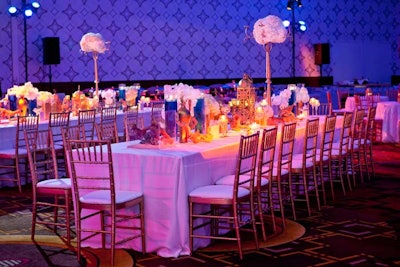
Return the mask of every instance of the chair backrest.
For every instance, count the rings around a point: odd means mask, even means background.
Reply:
[[[85,135],[87,139],[94,139],[95,127],[95,122],[96,110],[94,109],[90,109],[92,110],[80,110],[78,113],[78,125],[80,125],[84,126],[85,130]]]
[[[164,101],[159,101],[155,102],[151,102],[152,108],[151,121],[153,121],[160,122],[162,118],[162,112],[164,108]]]
[[[332,106],[332,96],[330,91],[327,91],[326,94],[328,104],[329,102]]]
[[[276,141],[278,129],[276,126],[268,129],[263,129],[262,137],[259,151],[258,156],[257,179],[257,187],[261,187],[261,178],[267,178],[270,182],[272,178],[273,167],[275,156]]]
[[[135,135],[134,134],[133,132],[137,129],[143,129],[144,127],[144,121],[142,116],[139,116],[139,111],[138,106],[130,106],[126,111],[124,115],[124,131],[125,141],[131,141],[131,136]]]
[[[278,152],[278,156],[276,160],[274,160],[278,162],[277,168],[280,169],[284,168],[286,169],[290,169],[292,164],[293,151],[295,138],[296,128],[296,122],[290,122],[292,123],[287,123],[283,124],[282,129],[281,135],[277,142],[278,142],[279,148]],[[278,171],[278,176],[280,173],[280,171]]]
[[[364,134],[364,139],[370,141],[370,143],[371,145],[375,134],[375,123],[376,107],[371,107],[368,109],[367,118],[367,122],[365,123]]]
[[[105,120],[107,121],[103,121],[99,124],[95,124],[96,128],[97,136],[99,140],[109,140],[113,143],[117,143],[119,140],[116,122],[114,119],[114,121],[110,120]]]
[[[26,148],[26,144],[24,135],[24,131],[31,131],[35,132],[38,131],[39,116],[37,115],[35,116],[18,116],[17,118],[16,133],[16,142],[15,147],[16,151],[16,155],[18,155],[18,150]]]
[[[306,121],[306,132],[304,137],[303,154],[303,163],[309,162],[313,162],[315,165],[316,159],[316,152],[318,139],[319,125],[319,118],[308,118]]]
[[[56,159],[56,153],[54,147],[52,135],[50,129],[45,130],[31,131],[24,131],[24,135],[25,141],[27,145],[26,148],[28,156],[29,166],[31,174],[34,196],[36,191],[36,185],[40,180],[47,179],[58,179],[58,169]]]
[[[360,109],[360,110],[355,111],[355,115],[351,131],[350,148],[354,148],[356,146],[358,147],[364,142],[362,141],[365,127],[363,127],[364,123],[365,110],[364,109]]]
[[[338,106],[340,110],[341,109],[345,107],[345,102],[347,98],[349,95],[349,90],[347,89],[337,89],[338,102]]]
[[[259,132],[254,133],[254,134],[246,136],[240,136],[239,152],[237,160],[236,168],[235,172],[234,193],[234,199],[238,199],[238,191],[239,187],[246,184],[250,186],[248,187],[254,189],[254,184],[257,158],[259,139]]]
[[[51,112],[49,116],[49,122],[48,126],[53,136],[53,143],[56,144],[60,144],[63,142],[61,129],[63,128],[67,128],[69,127],[70,115],[71,112],[67,111],[69,112]]]
[[[399,92],[398,89],[391,88],[387,88],[389,89],[386,89],[386,94],[388,98],[389,101],[397,101],[397,97]]]
[[[376,107],[378,102],[380,102],[380,95],[378,92],[377,94],[367,95],[365,97],[366,103],[365,101],[364,109],[367,110],[368,110],[369,107]]]
[[[113,164],[112,158],[111,143],[109,140],[75,140],[67,139],[66,144],[69,164],[71,169],[71,175],[73,186],[74,200],[77,210],[80,210],[81,197],[87,193],[93,191],[98,191],[100,195],[106,195],[110,197],[111,201],[111,205],[115,206],[115,190]]]
[[[101,108],[101,122],[108,121],[114,121],[116,120],[117,108],[118,107],[105,107]]]
[[[350,145],[351,131],[353,119],[354,116],[352,112],[345,112],[343,116],[343,123],[341,128],[339,144],[338,151],[339,149],[339,155],[340,157],[348,153],[349,147]]]
[[[320,156],[321,162],[323,159],[325,155],[329,158],[330,158],[332,150],[332,146],[334,138],[335,131],[336,125],[336,119],[337,119],[336,115],[325,116],[324,129],[323,133],[321,137],[320,150]]]
[[[332,104],[330,103],[322,103],[318,106],[314,107],[310,106],[309,111],[309,115],[331,115],[332,111]]]

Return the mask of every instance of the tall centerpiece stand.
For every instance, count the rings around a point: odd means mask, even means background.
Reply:
[[[89,32],[84,35],[83,36],[80,42],[81,51],[85,53],[85,54],[90,53],[92,53],[93,61],[94,59],[94,74],[95,92],[95,96],[98,100],[99,96],[99,88],[98,83],[99,85],[98,66],[98,60],[99,54],[105,53],[108,49],[107,45],[108,43],[109,42],[105,42],[101,34],[99,33],[93,33]]]

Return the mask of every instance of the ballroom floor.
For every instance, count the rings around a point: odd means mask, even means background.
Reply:
[[[398,165],[400,161],[400,150],[398,146],[390,144],[381,144],[374,147],[375,164],[377,176],[375,180],[358,185],[355,190],[344,196],[337,187],[335,201],[331,201],[321,212],[314,212],[313,216],[300,219],[297,222],[305,227],[306,231],[303,236],[291,242],[271,247],[265,247],[257,251],[247,251],[244,258],[241,262],[236,251],[224,252],[214,251],[194,253],[192,257],[184,257],[168,259],[159,257],[152,253],[144,255],[130,251],[125,252],[131,259],[121,262],[116,266],[146,266],[150,267],[189,266],[193,267],[202,266],[309,266],[400,266],[400,181],[398,173]],[[19,194],[13,189],[0,189],[0,231],[2,238],[0,244],[0,251],[5,251],[4,247],[7,243],[7,237],[11,240],[14,235],[29,235],[30,219],[30,210],[29,189],[27,186],[25,193]],[[41,253],[39,257],[44,257],[49,266],[71,266],[75,256],[71,253],[67,254],[68,260],[62,263],[53,261],[49,254]],[[106,266],[102,259],[98,258],[99,266]],[[24,250],[12,253],[24,255]],[[4,259],[0,253],[0,266]],[[99,257],[95,252],[93,257]],[[33,248],[40,249],[40,245]],[[40,234],[52,234],[41,232]]]

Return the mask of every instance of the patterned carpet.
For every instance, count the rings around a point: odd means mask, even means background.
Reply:
[[[376,179],[357,186],[356,189],[344,196],[337,187],[336,192],[336,197],[334,201],[329,201],[329,205],[320,212],[313,212],[313,216],[300,219],[296,222],[302,225],[307,230],[291,242],[282,242],[278,245],[268,245],[259,250],[247,250],[241,262],[236,251],[223,252],[219,249],[200,250],[194,253],[192,257],[162,258],[154,254],[143,254],[130,251],[119,251],[116,266],[173,267],[188,266],[192,267],[203,266],[219,267],[224,266],[352,266],[400,266],[400,181],[398,173],[400,161],[400,150],[398,146],[385,144],[375,146],[374,152],[376,171],[377,175]],[[17,239],[29,235],[30,223],[30,203],[28,195],[18,194],[10,190],[2,189],[0,197],[0,250],[23,251],[27,248],[11,248],[10,243],[23,244]],[[45,243],[34,246],[48,266],[78,266],[73,260],[75,256],[64,248],[59,248],[55,253],[64,252],[66,261],[60,262],[43,252],[49,248],[44,245],[50,242]],[[109,253],[104,253],[100,250],[86,250],[87,266],[107,266],[107,260],[98,257]],[[9,264],[9,258],[4,258],[3,252],[0,256],[0,266],[17,266]],[[50,235],[47,229],[39,229],[37,233],[41,235]],[[45,266],[32,264],[23,266]]]

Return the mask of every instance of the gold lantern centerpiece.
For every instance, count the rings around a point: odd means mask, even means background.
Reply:
[[[237,90],[237,96],[236,100],[237,102],[237,106],[235,112],[240,121],[240,124],[245,125],[249,125],[254,122],[255,116],[255,107],[256,97],[255,90],[252,80],[248,74],[244,74],[242,79],[239,83]]]

